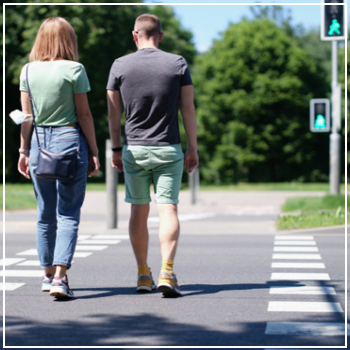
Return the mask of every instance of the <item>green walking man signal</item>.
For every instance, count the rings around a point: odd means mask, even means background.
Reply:
[[[345,25],[344,12],[344,0],[322,0],[321,12],[322,16],[321,21],[321,40],[346,40],[347,31],[344,27]]]
[[[310,132],[328,132],[331,130],[330,125],[330,106],[329,99],[310,99]]]

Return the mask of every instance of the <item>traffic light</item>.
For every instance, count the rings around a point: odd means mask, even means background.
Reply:
[[[345,27],[344,29],[345,24],[344,15],[344,7],[343,0],[323,0],[322,10],[321,11],[322,15],[321,22],[321,40],[345,40],[346,32]]]
[[[330,106],[329,99],[310,99],[310,132],[330,132]]]

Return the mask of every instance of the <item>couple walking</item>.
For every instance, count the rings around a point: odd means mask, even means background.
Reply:
[[[177,208],[183,165],[190,174],[198,164],[196,133],[196,120],[193,99],[193,87],[187,63],[183,57],[161,51],[157,47],[163,36],[159,17],[148,14],[137,17],[132,35],[138,50],[134,53],[115,60],[110,71],[107,86],[109,129],[113,147],[112,166],[125,174],[126,202],[131,203],[131,215],[129,225],[130,238],[138,267],[137,292],[150,292],[156,288],[165,295],[181,295],[173,269],[176,248],[179,236],[179,226]],[[81,207],[84,200],[87,178],[96,174],[100,166],[93,119],[89,108],[87,92],[91,90],[85,69],[78,61],[77,40],[73,29],[67,21],[59,16],[45,20],[39,30],[31,53],[28,80],[33,97],[39,143],[32,131],[32,121],[22,123],[18,168],[19,172],[27,178],[32,178],[37,204],[37,246],[41,267],[46,269],[41,291],[49,291],[55,297],[74,297],[68,283],[67,272],[71,265],[77,241]],[[75,178],[73,182],[36,177],[40,144],[53,153],[67,154],[74,153],[79,145],[79,152]],[[157,287],[153,280],[150,268],[147,263],[148,239],[147,221],[149,210],[151,184],[153,182],[160,219],[159,236],[162,260],[162,265]],[[20,85],[22,110],[24,114],[31,114],[25,67],[21,70]],[[188,144],[185,156],[181,148],[178,121],[178,110],[179,102]],[[121,132],[122,105],[125,111],[125,139],[122,147]]]

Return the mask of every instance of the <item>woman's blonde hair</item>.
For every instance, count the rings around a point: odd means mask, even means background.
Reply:
[[[78,48],[76,36],[74,30],[68,21],[61,17],[51,17],[44,21],[40,27],[34,44],[29,57],[29,61],[47,61],[53,59],[63,59],[75,61],[78,61]]]

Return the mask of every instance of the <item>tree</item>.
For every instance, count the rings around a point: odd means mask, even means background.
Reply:
[[[324,96],[330,90],[323,78],[318,76],[316,64],[309,54],[299,46],[296,40],[267,18],[250,21],[246,19],[237,24],[232,24],[213,45],[211,49],[196,60],[194,76],[198,120],[201,167],[201,174],[204,181],[215,183],[245,181],[307,181],[326,180],[328,169],[328,135],[314,135],[309,132],[308,108],[310,98]]]
[[[195,52],[191,33],[183,29],[179,21],[175,18],[172,9],[154,7],[151,11],[148,6],[142,5],[87,5],[71,6],[67,4],[63,5],[50,5],[50,1],[41,6],[29,5],[16,5],[6,6],[5,16],[6,20],[5,33],[5,59],[6,73],[5,77],[6,93],[6,114],[20,106],[18,86],[21,69],[28,60],[28,56],[35,39],[39,27],[44,19],[53,16],[61,16],[69,20],[76,32],[79,49],[79,61],[85,66],[90,82],[92,90],[88,95],[91,110],[94,118],[97,140],[100,152],[101,168],[103,172],[105,167],[105,139],[109,138],[106,98],[106,88],[109,71],[114,59],[136,51],[135,44],[132,39],[132,32],[136,17],[143,13],[153,11],[159,14],[163,28],[167,30],[164,37],[164,46],[171,51],[182,55],[190,62],[194,61]],[[22,181],[22,176],[16,171],[17,166],[19,138],[19,128],[7,116],[6,121],[6,175],[7,181]],[[91,0],[87,2],[97,2]],[[137,1],[127,1],[128,3]]]

